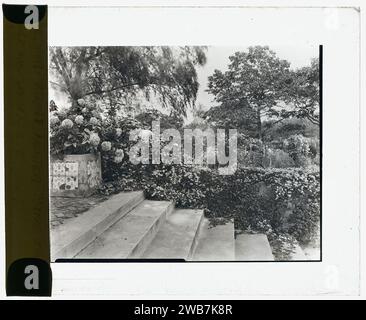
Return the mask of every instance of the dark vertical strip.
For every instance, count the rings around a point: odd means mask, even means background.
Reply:
[[[322,256],[323,244],[322,240],[323,236],[323,230],[322,207],[322,190],[323,186],[322,182],[323,170],[323,45],[320,45],[319,48],[319,117],[320,131],[319,129],[320,139],[320,259],[322,262]]]
[[[48,59],[47,30],[47,6],[36,6],[39,23],[38,28],[27,29],[25,25],[25,19],[35,12],[25,5],[3,5],[4,77],[4,128],[5,150],[5,192],[6,262],[7,278],[6,287],[8,295],[33,295],[42,296],[51,294],[51,274],[49,265],[50,259],[48,185]],[[32,18],[31,23],[37,22]]]

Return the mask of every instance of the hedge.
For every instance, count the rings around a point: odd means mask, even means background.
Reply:
[[[100,190],[103,194],[132,190],[144,190],[147,198],[155,200],[173,200],[178,208],[201,208],[205,210],[205,215],[210,217],[212,221],[235,218],[236,229],[264,232],[268,234],[275,233],[293,235],[301,244],[312,240],[317,234],[320,216],[320,176],[318,172],[295,168],[285,169],[273,169],[251,168],[239,169],[232,175],[223,176],[218,174],[217,170],[180,165],[141,165],[137,166],[125,164],[117,180],[115,175],[114,180],[105,183]],[[286,214],[290,211],[292,212],[286,219]]]

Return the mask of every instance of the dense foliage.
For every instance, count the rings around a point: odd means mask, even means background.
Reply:
[[[266,169],[250,168],[238,170],[235,174],[227,176],[219,175],[216,170],[190,166],[142,165],[138,166],[126,165],[118,180],[107,182],[101,189],[102,193],[108,194],[124,190],[134,190],[143,189],[149,199],[174,201],[178,207],[191,208],[204,208],[207,216],[213,218],[235,219],[237,229],[258,231],[268,233],[287,233],[294,236],[297,240],[303,243],[309,241],[316,235],[320,212],[319,185],[319,173],[300,169]],[[285,217],[290,207],[293,213]]]

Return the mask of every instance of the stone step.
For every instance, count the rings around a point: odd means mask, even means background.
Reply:
[[[197,238],[201,223],[203,219],[203,210],[181,209],[175,209],[156,235],[155,237],[142,256],[142,258],[151,259],[182,259],[189,260],[191,257],[197,245]]]
[[[265,234],[247,234],[238,234],[235,240],[235,253],[237,261],[273,261],[274,259],[269,242]]]
[[[75,256],[75,258],[135,258],[140,257],[164,223],[174,207],[174,203],[167,201],[155,201],[145,200],[128,214],[111,226],[84,249]]]
[[[234,226],[234,221],[228,221],[223,223],[215,226],[210,226],[209,220],[205,218],[202,224],[197,247],[192,259],[194,261],[235,261],[235,249]]]
[[[72,258],[90,243],[95,240],[98,236],[116,222],[127,214],[145,199],[142,191],[135,191],[133,192],[122,192],[112,196],[107,200],[94,207],[75,218],[66,221],[56,229],[52,230],[51,237],[52,247],[51,256],[51,261],[54,261],[59,258]]]

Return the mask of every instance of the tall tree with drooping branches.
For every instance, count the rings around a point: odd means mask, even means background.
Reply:
[[[205,47],[134,47],[50,47],[50,69],[56,81],[51,81],[51,85],[67,94],[71,102],[72,107],[79,108],[78,99],[84,99],[90,102],[103,101],[112,115],[120,108],[127,105],[135,96],[143,94],[146,99],[154,98],[164,106],[172,108],[180,115],[185,115],[188,107],[194,105],[196,98],[199,84],[197,78],[196,66],[204,65],[206,61]]]

